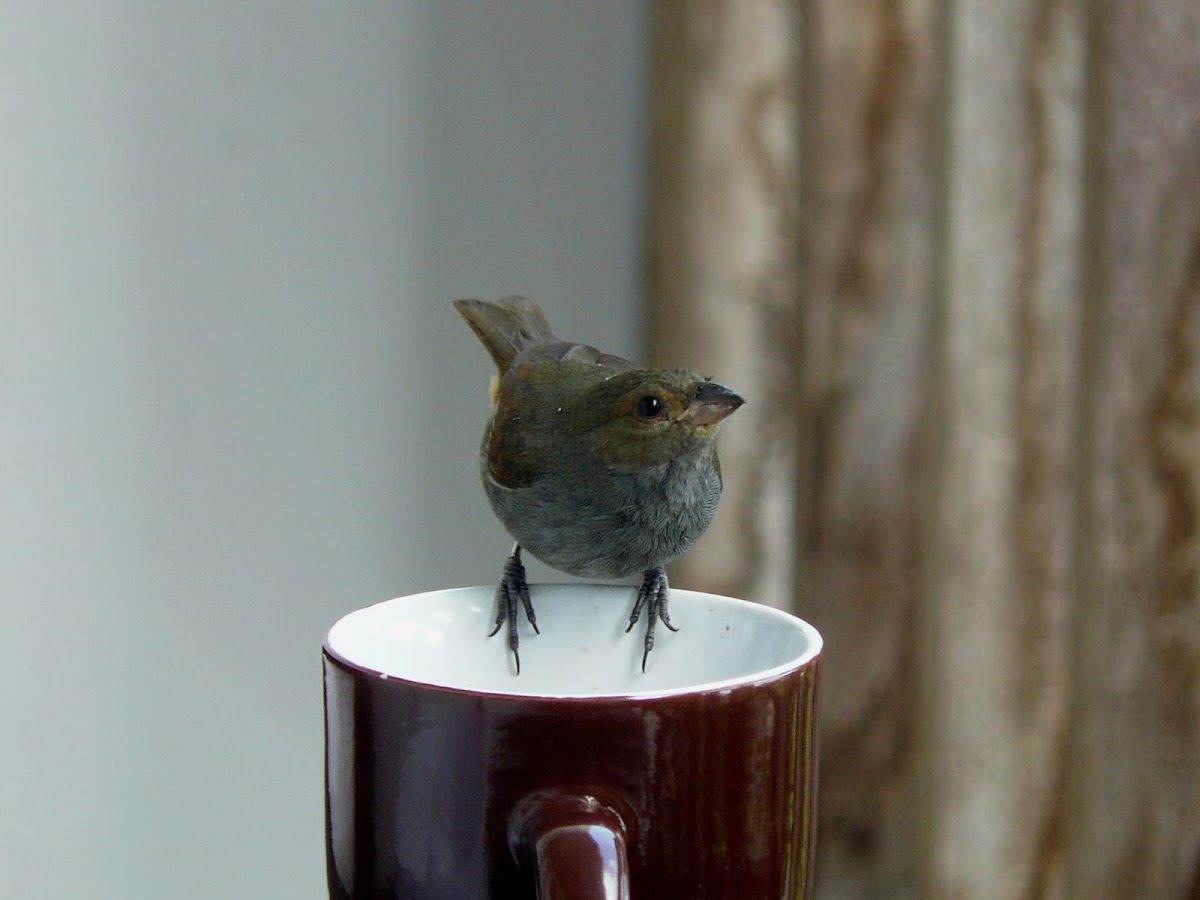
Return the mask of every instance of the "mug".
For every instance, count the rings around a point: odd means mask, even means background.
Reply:
[[[821,638],[813,627],[788,613],[746,601],[678,589],[669,594],[675,633],[660,629],[644,673],[641,668],[643,624],[626,634],[634,588],[573,584],[530,586],[541,634],[522,621],[519,676],[502,635],[492,638],[494,587],[449,589],[399,598],[352,612],[331,627],[323,648],[326,743],[326,845],[329,895],[334,900],[471,900],[475,898],[757,900],[808,897],[812,875],[815,820],[815,707]]]

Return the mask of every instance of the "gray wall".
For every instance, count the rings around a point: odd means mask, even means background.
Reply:
[[[447,303],[452,297],[522,291],[544,300],[560,333],[637,354],[643,54],[641,2],[307,4],[105,1],[82,4],[15,2],[0,6],[0,171],[0,582],[4,800],[0,808],[0,896],[72,898],[324,897],[319,646],[325,627],[347,610],[408,591],[492,581],[508,546],[477,485],[474,459],[491,363]]]

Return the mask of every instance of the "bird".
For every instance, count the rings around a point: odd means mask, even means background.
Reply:
[[[644,368],[624,358],[555,336],[538,304],[524,297],[511,296],[495,301],[459,299],[452,304],[486,348],[498,370],[491,382],[491,409],[479,450],[480,477],[492,510],[515,541],[495,593],[496,614],[492,637],[507,623],[507,641],[519,676],[518,603],[535,633],[540,634],[521,556],[523,550],[555,569],[584,578],[621,579],[639,574],[642,578],[625,633],[632,631],[645,607],[647,621],[641,665],[643,673],[654,644],[656,620],[676,632],[668,613],[669,583],[664,565],[688,550],[707,529],[715,513],[723,484],[715,443],[723,421],[746,401],[731,388],[683,368]]]

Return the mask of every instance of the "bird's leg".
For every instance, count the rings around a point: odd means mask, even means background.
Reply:
[[[669,585],[665,570],[661,565],[646,571],[632,611],[626,633],[630,631],[637,622],[644,606],[648,607],[647,611],[648,617],[641,671],[645,672],[648,656],[654,645],[654,638],[656,623],[660,619],[670,631],[680,630],[669,621],[668,606]]]
[[[524,568],[520,558],[521,545],[517,544],[504,566],[501,579],[496,591],[496,600],[497,612],[494,627],[488,636],[494,636],[507,621],[507,643],[514,657],[517,674],[520,674],[519,639],[517,628],[517,600],[523,606],[527,619],[535,632],[540,634],[536,621],[536,617],[531,601]]]

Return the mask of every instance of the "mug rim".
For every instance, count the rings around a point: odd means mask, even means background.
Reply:
[[[674,687],[614,692],[579,693],[527,692],[453,685],[388,673],[349,659],[332,647],[330,639],[337,628],[348,618],[373,607],[418,597],[476,590],[494,591],[494,586],[469,585],[418,592],[395,597],[352,610],[339,617],[326,631],[322,645],[322,655],[348,673],[421,689],[468,697],[484,697],[517,702],[549,701],[587,704],[602,701],[637,702],[667,698],[731,693],[736,690],[749,689],[776,682],[816,665],[823,651],[823,638],[812,624],[789,612],[761,603],[709,592],[673,588],[673,593],[705,598],[727,604],[755,608],[755,614],[778,619],[780,623],[804,634],[805,651],[782,663],[736,676]],[[623,585],[548,582],[537,585],[546,588],[581,588],[627,590]]]

